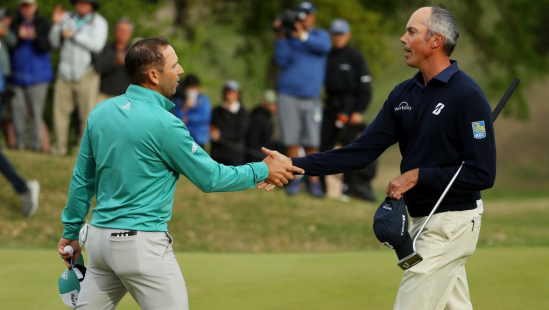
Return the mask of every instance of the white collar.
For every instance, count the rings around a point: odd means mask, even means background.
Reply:
[[[237,101],[228,106],[227,102],[224,102],[223,106],[225,109],[233,114],[237,114],[240,109],[240,105],[241,106],[239,101]]]

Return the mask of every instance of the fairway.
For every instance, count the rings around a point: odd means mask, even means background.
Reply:
[[[392,251],[383,249],[363,252],[258,254],[226,254],[178,253],[177,256],[188,286],[191,309],[223,310],[266,309],[391,309],[396,293],[402,272],[396,265],[396,256]],[[470,288],[475,309],[549,309],[549,249],[540,247],[481,247],[467,263]],[[3,309],[66,309],[58,295],[57,280],[64,267],[55,250],[32,250],[2,249],[0,253],[0,298]],[[140,309],[128,294],[117,309]]]

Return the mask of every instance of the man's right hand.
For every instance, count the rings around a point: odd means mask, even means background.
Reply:
[[[272,27],[276,32],[278,38],[284,38],[286,37],[285,33],[280,30],[280,29],[282,22],[281,20],[277,18],[272,24]]]
[[[75,263],[78,259],[79,255],[81,255],[81,248],[78,240],[70,240],[65,238],[61,238],[58,245],[58,251],[61,257],[64,261],[66,265],[69,270],[71,269],[71,262],[70,264],[71,257]],[[74,249],[74,253],[72,254],[69,253],[64,250],[67,245],[71,245]]]
[[[283,185],[288,183],[288,180],[293,180],[293,173],[303,174],[306,172],[302,169],[294,166],[293,167],[291,159],[283,155],[276,151],[272,151],[266,148],[262,148],[262,152],[268,156],[262,161],[266,163],[269,169],[269,177],[258,185],[257,188],[260,189],[272,190],[276,186],[282,187]]]
[[[63,9],[61,4],[57,4],[55,8],[52,15],[52,19],[54,24],[58,24],[62,22],[63,15],[67,12]]]

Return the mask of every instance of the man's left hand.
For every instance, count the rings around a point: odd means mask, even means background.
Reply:
[[[416,185],[418,181],[419,169],[417,168],[406,172],[390,181],[386,190],[386,194],[390,197],[397,200],[401,199],[403,194],[408,191]]]

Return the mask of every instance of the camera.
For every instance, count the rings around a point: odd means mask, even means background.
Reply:
[[[306,12],[300,11],[287,10],[281,15],[277,19],[281,21],[279,28],[274,28],[275,31],[279,31],[287,35],[291,34],[291,32],[296,31],[295,24],[295,22],[303,20],[306,18],[307,14]]]

